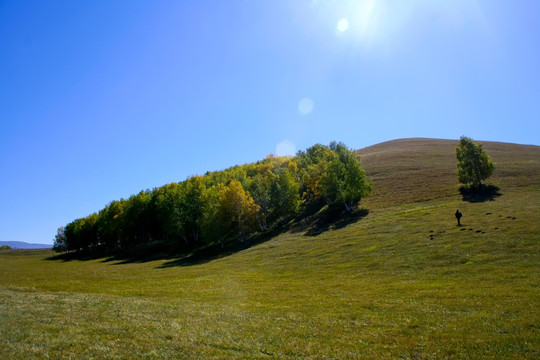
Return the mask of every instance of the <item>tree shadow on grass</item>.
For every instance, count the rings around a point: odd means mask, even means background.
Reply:
[[[71,261],[86,261],[98,259],[103,257],[103,255],[91,254],[83,254],[71,251],[69,252],[59,253],[59,254],[47,257],[45,260],[50,261],[62,261],[66,262]]]
[[[187,249],[178,247],[171,243],[155,242],[145,244],[120,252],[103,252],[85,253],[69,252],[53,256],[46,259],[52,261],[84,261],[102,259],[102,263],[112,263],[112,265],[119,265],[133,263],[142,263],[159,260],[166,260],[157,268],[164,268],[180,266],[190,266],[202,264],[221,258],[226,257],[272,239],[279,235],[289,231],[293,233],[304,232],[304,236],[317,236],[327,231],[340,229],[360,220],[369,214],[369,209],[358,209],[350,213],[341,208],[330,208],[319,203],[309,205],[299,214],[289,221],[283,220],[280,225],[266,231],[254,234],[241,240],[233,239],[226,241],[220,241],[196,248]]]
[[[190,266],[203,264],[221,258],[226,257],[270,240],[283,233],[290,231],[294,233],[305,231],[305,236],[316,236],[330,230],[335,230],[343,228],[362,219],[369,214],[369,210],[365,209],[358,209],[350,213],[340,209],[325,209],[321,210],[321,206],[307,207],[295,220],[266,232],[256,234],[241,241],[236,240],[225,243],[218,242],[202,248],[196,249],[190,253],[174,259],[163,264],[158,268],[165,268],[179,266]]]
[[[158,252],[160,253],[135,253],[115,254],[107,257],[102,260],[103,263],[113,263],[113,265],[122,265],[134,263],[144,263],[153,261],[164,260],[168,260],[177,257],[168,253]]]
[[[101,259],[102,264],[103,263],[117,262],[113,264],[140,263],[173,258],[175,256],[164,253],[130,253],[106,254],[102,253],[90,254],[83,254],[75,252],[68,252],[44,258],[48,261],[61,261],[65,262],[76,261],[88,261]]]
[[[254,246],[267,241],[283,232],[281,228],[266,232],[253,235],[241,241],[239,240],[231,240],[224,242],[217,242],[195,249],[188,253],[171,257],[170,260],[157,267],[159,268],[165,268],[181,266],[190,266],[203,264],[215,260],[226,257]]]
[[[483,185],[479,188],[475,188],[466,186],[461,186],[459,190],[462,196],[462,200],[472,203],[477,203],[489,201],[494,201],[498,197],[502,195],[499,191],[500,189],[499,187],[492,185]]]
[[[102,249],[93,251],[81,252],[72,251],[63,253],[48,257],[44,260],[51,261],[61,261],[65,262],[72,261],[84,261],[97,260],[101,259],[101,263],[106,263],[115,262],[114,265],[133,263],[141,263],[159,260],[165,260],[178,257],[174,255],[179,253],[178,249],[169,242],[156,241],[150,243],[144,244],[122,251],[118,251],[110,250],[106,251]]]
[[[362,219],[369,214],[369,210],[365,209],[357,209],[350,213],[341,209],[325,208],[327,209],[323,211],[302,226],[297,227],[295,231],[305,231],[304,236],[317,236],[327,231],[341,229]]]

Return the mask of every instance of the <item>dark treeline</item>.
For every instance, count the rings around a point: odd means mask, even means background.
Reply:
[[[371,192],[371,184],[367,182],[358,155],[341,143],[332,142],[329,146],[315,145],[291,158],[270,156],[259,162],[232,167],[223,171],[209,172],[202,176],[193,176],[182,182],[169,184],[150,190],[143,191],[126,199],[113,201],[99,212],[73,221],[58,230],[55,240],[54,249],[61,252],[74,252],[82,255],[91,254],[96,255],[142,251],[156,251],[174,254],[185,252],[210,244],[222,244],[226,241],[242,241],[249,235],[277,227],[289,221],[305,206],[311,204],[327,205],[331,207],[342,207],[345,211],[352,212],[360,200]]]

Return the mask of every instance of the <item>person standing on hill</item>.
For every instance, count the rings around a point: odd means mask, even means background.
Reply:
[[[458,226],[461,226],[461,222],[460,221],[462,216],[463,216],[461,212],[458,210],[456,210],[455,216],[457,220]]]

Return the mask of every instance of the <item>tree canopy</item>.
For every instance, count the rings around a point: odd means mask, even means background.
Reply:
[[[462,136],[456,149],[457,165],[458,170],[457,173],[460,183],[467,185],[471,185],[474,188],[480,188],[482,185],[482,181],[485,180],[492,175],[494,168],[494,164],[492,160],[482,148],[482,144],[475,142],[470,138]]]
[[[161,249],[178,252],[188,251],[209,244],[227,241],[242,240],[255,233],[277,227],[292,219],[308,204],[320,206],[341,207],[347,211],[352,212],[361,199],[369,195],[372,185],[367,181],[358,155],[341,143],[334,142],[327,146],[317,144],[293,157],[277,157],[272,155],[258,162],[236,166],[220,171],[208,172],[204,175],[191,177],[186,180],[143,191],[126,199],[114,200],[97,213],[77,219],[58,229],[53,248],[58,251],[69,251],[84,254],[105,254],[119,251],[128,252],[141,247],[159,245]]]

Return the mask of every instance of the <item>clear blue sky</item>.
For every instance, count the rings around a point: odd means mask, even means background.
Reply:
[[[540,1],[445,0],[398,0],[140,1],[54,1],[0,0],[0,240],[52,243],[57,227],[103,208],[109,201],[194,175],[261,159],[270,153],[288,154],[312,145],[338,140],[356,149],[396,138],[419,137],[458,139],[462,134],[477,139],[540,145]]]

